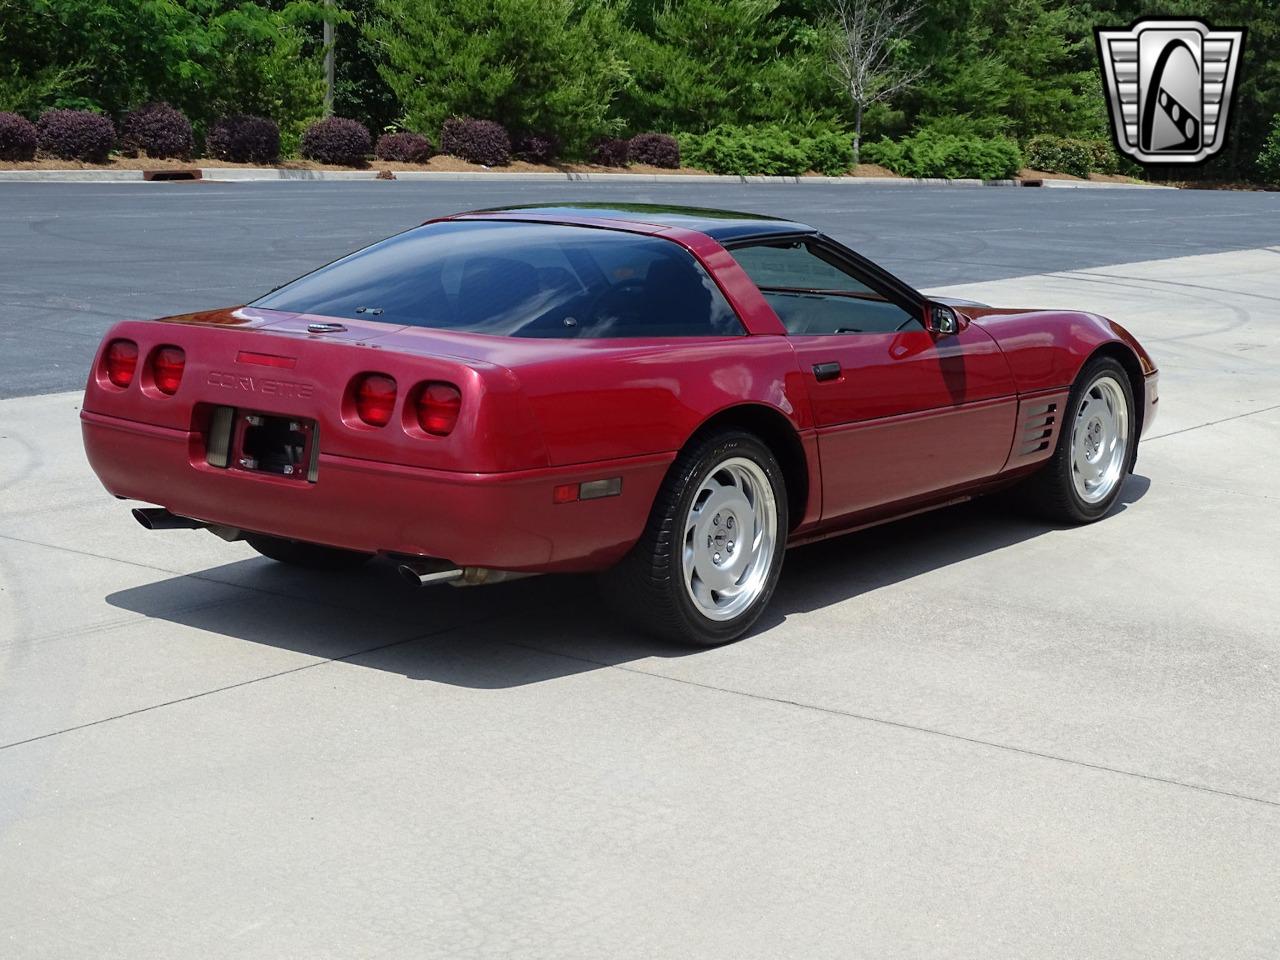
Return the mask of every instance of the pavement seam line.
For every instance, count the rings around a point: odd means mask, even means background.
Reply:
[[[1178,435],[1208,427],[1249,417],[1273,411],[1280,410],[1280,403],[1271,406],[1250,411],[1208,422],[1194,425],[1166,433],[1154,435],[1150,437],[1142,438],[1142,442],[1148,442]]]
[[[1106,267],[1079,271],[1059,271],[1052,275],[1072,279],[1082,279],[1099,278],[1134,281],[1134,282],[1159,286],[1167,286],[1182,287],[1220,294],[1243,296],[1272,301],[1279,301],[1280,297],[1254,293],[1245,290],[1217,288],[1189,282],[1100,272]],[[1254,248],[1250,248],[1242,252],[1251,252]]]
[[[405,644],[445,635],[456,630],[488,624],[517,615],[524,611],[510,611],[468,623],[456,625],[369,647],[337,657],[320,658],[296,667],[252,678],[131,710],[16,741],[0,745],[0,751],[36,742],[179,704],[335,663],[345,662],[358,657]]]
[[[172,576],[179,579],[188,578],[206,583],[227,587],[285,600],[298,600],[298,595],[210,577],[201,572],[186,572],[125,559],[98,554],[70,547],[0,533],[0,539],[74,554],[135,567]],[[320,606],[350,613],[370,613],[365,610],[337,604],[318,598],[310,601]],[[215,603],[231,602],[232,597]]]
[[[659,680],[677,683],[726,694],[875,724],[1055,762],[1244,801],[1280,808],[1280,801],[1125,769],[950,732],[906,722],[737,689],[601,661],[533,646],[506,641],[509,645],[537,652],[593,664]]]

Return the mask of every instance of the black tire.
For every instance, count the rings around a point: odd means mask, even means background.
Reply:
[[[1018,501],[1038,516],[1051,522],[1076,525],[1094,522],[1102,518],[1111,510],[1122,491],[1125,477],[1131,472],[1135,461],[1139,428],[1132,389],[1127,372],[1116,359],[1101,356],[1087,363],[1076,379],[1063,412],[1061,427],[1054,453],[1041,469],[1019,485],[1014,491]],[[1119,384],[1127,409],[1128,432],[1120,480],[1106,497],[1096,502],[1085,501],[1077,489],[1073,477],[1073,438],[1078,411],[1087,392],[1103,377],[1109,377]]]
[[[780,574],[788,531],[788,504],[785,483],[780,466],[770,449],[754,435],[738,430],[721,430],[694,439],[676,458],[658,492],[643,535],[626,557],[600,578],[604,596],[629,623],[658,638],[699,647],[718,646],[740,638],[755,624],[771,599]],[[683,572],[684,526],[702,483],[720,465],[731,458],[745,458],[762,470],[771,488],[777,529],[762,585],[754,601],[732,619],[716,620],[701,612],[686,589]]]
[[[352,551],[301,541],[292,540],[259,534],[246,534],[245,541],[259,553],[273,560],[294,566],[316,570],[339,571],[356,569],[372,558],[371,554]]]

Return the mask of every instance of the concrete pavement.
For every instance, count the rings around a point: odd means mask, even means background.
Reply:
[[[1280,458],[1280,247],[1103,265],[944,289],[997,304],[1087,307],[1120,319],[1148,345],[1162,369],[1162,408],[1117,512],[1090,528],[1054,529],[1005,514],[997,503],[967,505],[790,553],[774,606],[758,633],[726,649],[692,652],[655,646],[610,619],[581,578],[543,578],[489,588],[412,593],[384,566],[346,577],[290,571],[201,532],[146,533],[96,484],[79,451],[75,392],[0,401],[0,901],[0,953],[16,957],[869,957],[1274,957],[1280,939],[1280,597],[1275,590],[1280,506],[1273,481]]]

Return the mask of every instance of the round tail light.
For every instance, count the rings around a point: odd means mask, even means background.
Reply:
[[[388,376],[377,374],[364,375],[357,383],[354,392],[356,411],[361,420],[367,424],[378,427],[385,426],[390,420],[394,410],[397,388],[395,380]]]
[[[157,389],[167,395],[173,395],[179,387],[185,367],[185,354],[182,349],[174,346],[164,346],[156,350],[152,357],[152,377]]]
[[[113,341],[108,345],[104,354],[104,368],[109,381],[117,387],[127,387],[132,381],[136,370],[138,354],[137,344],[130,340],[119,339]]]
[[[461,402],[461,395],[459,389],[451,384],[440,382],[432,382],[424,385],[417,394],[416,409],[418,422],[422,429],[429,434],[437,436],[445,436],[452,432],[457,423]]]

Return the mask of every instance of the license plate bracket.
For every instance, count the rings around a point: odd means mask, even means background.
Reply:
[[[254,411],[237,410],[234,417],[231,448],[232,454],[230,466],[245,471],[305,482],[315,482],[318,472],[318,432],[315,420]]]

